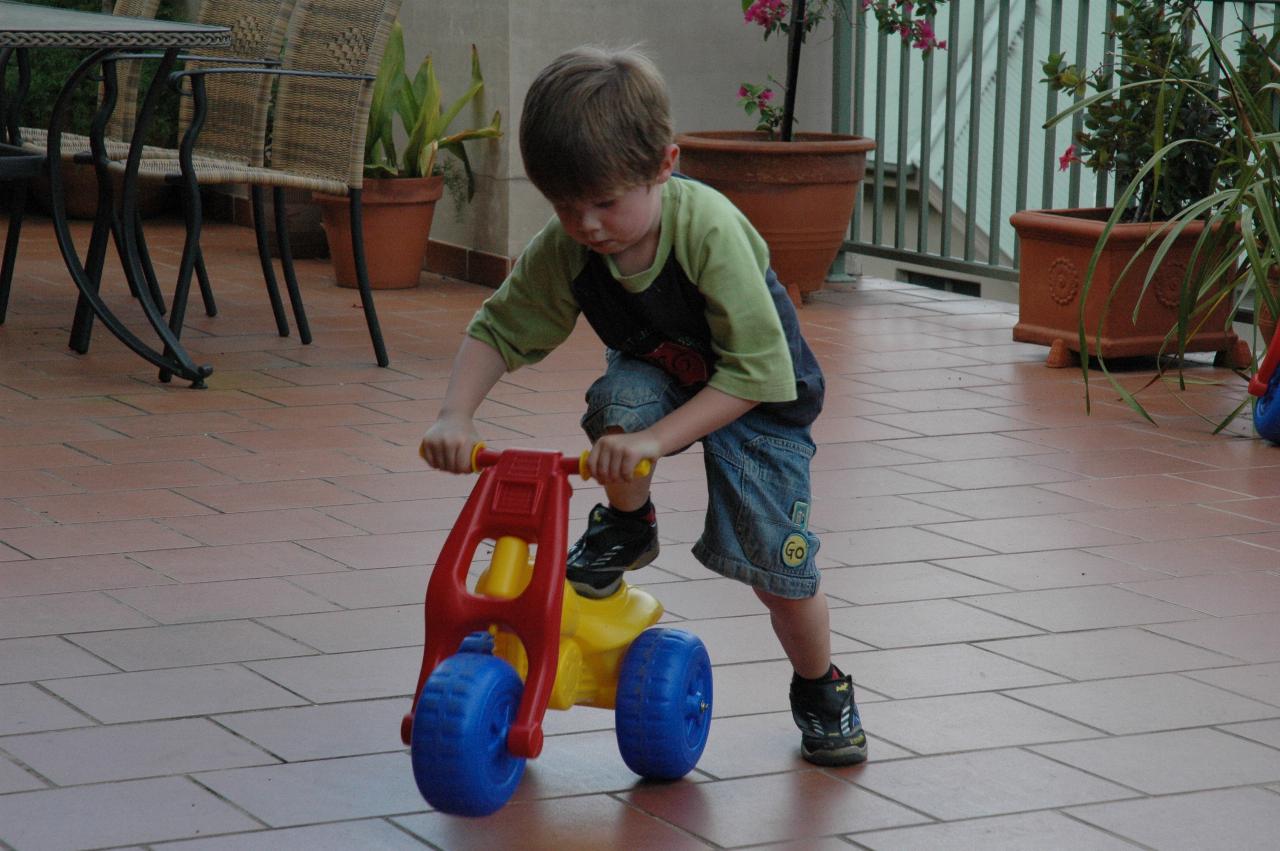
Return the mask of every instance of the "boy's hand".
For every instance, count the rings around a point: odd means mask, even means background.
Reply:
[[[646,430],[633,433],[606,434],[595,443],[588,457],[587,465],[593,479],[606,485],[618,482],[631,481],[634,477],[634,470],[644,460],[655,460],[662,455],[659,441]]]
[[[474,446],[481,438],[471,418],[458,418],[440,417],[426,432],[421,443],[421,455],[431,467],[457,474],[473,473],[471,466],[471,453]]]

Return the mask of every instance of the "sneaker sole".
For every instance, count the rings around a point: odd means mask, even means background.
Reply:
[[[860,764],[867,760],[868,750],[866,744],[859,746],[853,745],[841,748],[822,749],[810,750],[802,745],[802,756],[806,761],[816,765],[836,767]]]
[[[622,587],[622,579],[620,575],[613,583],[603,588],[596,588],[593,586],[571,582],[570,584],[573,589],[580,597],[588,599],[605,599],[616,593]]]

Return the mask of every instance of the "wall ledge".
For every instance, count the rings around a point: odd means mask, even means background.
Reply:
[[[424,268],[431,272],[482,285],[496,288],[505,280],[513,265],[512,258],[437,240],[429,240]]]

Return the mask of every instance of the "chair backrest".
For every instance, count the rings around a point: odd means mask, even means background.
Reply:
[[[305,176],[342,183],[354,189],[362,185],[365,136],[372,95],[372,82],[282,76],[280,81],[272,124],[271,167]],[[285,48],[284,68],[375,75],[402,0],[299,0],[293,27]]]
[[[110,139],[127,140],[131,138],[136,118],[138,106],[138,89],[141,70],[141,63],[137,61],[124,61],[116,64],[117,96],[116,106],[105,129],[105,136]],[[111,14],[142,18],[154,18],[161,0],[116,0]]]
[[[266,134],[274,78],[269,75],[215,74],[207,77],[208,112],[199,137],[198,150],[199,154],[256,166],[263,165]],[[262,59],[280,60],[286,34],[297,0],[203,0],[197,21],[204,24],[226,26],[231,29],[231,46],[217,50],[217,54],[243,59],[249,64]],[[193,110],[191,98],[183,98],[180,111],[180,126],[187,127]]]

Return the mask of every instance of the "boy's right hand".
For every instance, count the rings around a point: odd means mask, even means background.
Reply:
[[[431,467],[457,474],[468,474],[472,472],[471,461],[472,449],[481,439],[472,419],[440,417],[426,432],[421,442],[420,453]]]

